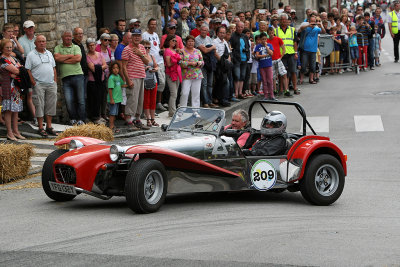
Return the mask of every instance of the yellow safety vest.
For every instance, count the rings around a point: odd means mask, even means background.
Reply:
[[[294,33],[295,29],[293,27],[289,26],[288,27],[286,30],[286,32],[285,34],[281,28],[281,27],[276,28],[275,31],[275,35],[283,40],[283,42],[285,46],[285,54],[293,54],[297,51],[294,50]]]
[[[398,32],[398,18],[396,13],[394,9],[390,14],[392,21],[391,25],[392,31],[393,34],[397,34]]]

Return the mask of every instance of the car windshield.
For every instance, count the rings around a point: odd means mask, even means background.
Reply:
[[[182,107],[175,112],[168,129],[171,130],[179,130],[186,131],[218,134],[221,127],[223,126],[225,118],[225,112],[222,110],[202,108]]]

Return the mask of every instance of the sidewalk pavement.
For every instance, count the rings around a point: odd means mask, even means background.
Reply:
[[[30,143],[36,147],[34,149],[35,153],[31,160],[31,167],[28,173],[30,175],[40,173],[44,162],[49,154],[56,149],[54,146],[54,140],[52,136],[44,137],[38,134],[38,127],[29,122],[26,122],[19,125],[19,130],[23,136],[27,137],[27,140],[21,140],[17,143]],[[129,129],[122,120],[115,121],[116,127],[120,129],[120,133],[114,136],[117,138],[127,138],[139,135],[153,133],[160,131],[160,127],[151,127],[150,130],[142,131],[130,131]],[[234,110],[242,108],[246,110],[252,101],[261,98],[257,97],[251,97],[253,98],[248,98],[236,103],[232,103],[231,107],[221,107],[221,109],[225,110],[227,121],[228,123]],[[171,118],[168,117],[168,111],[159,113],[155,120],[160,125],[170,123]],[[7,141],[6,136],[6,127],[0,124],[0,143],[16,143],[12,141]],[[51,123],[56,132],[62,132],[71,127],[73,127],[68,125]],[[143,124],[147,122],[142,119]]]

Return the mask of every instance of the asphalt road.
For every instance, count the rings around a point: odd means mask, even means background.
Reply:
[[[47,198],[40,188],[0,191],[0,266],[80,266],[84,265],[159,266],[342,266],[400,266],[400,246],[399,157],[400,90],[398,80],[400,73],[400,65],[393,63],[391,38],[386,36],[383,43],[382,67],[359,75],[348,73],[321,78],[319,85],[303,85],[301,95],[291,99],[302,104],[311,120],[348,155],[348,172],[344,192],[337,202],[328,207],[311,206],[303,200],[300,193],[271,193],[249,192],[209,194],[193,194],[170,197],[158,213],[146,215],[136,215],[129,210],[122,197],[104,201],[81,195],[70,203],[56,203]],[[33,178],[28,182],[37,182],[40,178]]]

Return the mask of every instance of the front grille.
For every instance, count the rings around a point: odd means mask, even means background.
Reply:
[[[74,168],[66,165],[56,165],[55,168],[56,179],[61,182],[69,184],[76,184],[76,174]]]

